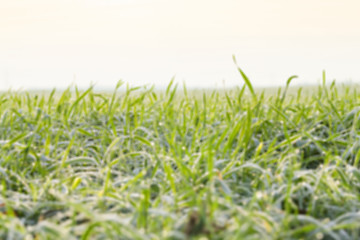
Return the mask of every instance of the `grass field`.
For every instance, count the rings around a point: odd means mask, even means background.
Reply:
[[[245,74],[239,69],[245,82],[243,87],[223,92],[218,91],[188,92],[172,83],[161,93],[148,88],[127,88],[119,83],[112,94],[95,93],[92,88],[82,92],[69,90],[43,95],[9,92],[0,94],[0,239],[263,239],[333,239],[340,240],[360,238],[360,134],[360,96],[352,86],[322,85],[304,96],[301,88],[286,95],[291,77],[282,90],[269,94],[254,91]]]

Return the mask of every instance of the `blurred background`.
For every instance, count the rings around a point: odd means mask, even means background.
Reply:
[[[15,89],[30,90],[37,89],[64,88],[73,83],[84,89],[94,82],[99,89],[109,89],[114,87],[119,79],[134,85],[154,84],[160,88],[168,84],[173,75],[178,83],[185,82],[189,88],[203,88],[230,87],[244,84],[232,60],[232,54],[236,56],[238,63],[248,76],[254,85],[263,87],[283,85],[290,75],[299,75],[299,79],[294,80],[294,84],[319,84],[322,72],[326,70],[329,82],[336,78],[337,82],[360,83],[360,0],[251,0],[109,0],[0,0],[0,90]]]

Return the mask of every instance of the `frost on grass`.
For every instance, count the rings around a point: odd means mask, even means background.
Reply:
[[[358,105],[360,98],[355,88],[324,85],[305,93],[287,88],[292,78],[287,81],[286,88],[275,93],[258,93],[252,87],[250,81],[246,81],[246,87],[227,91],[209,91],[199,92],[180,90],[172,82],[164,93],[146,88],[115,89],[113,94],[95,93],[92,88],[82,92],[69,90],[41,95],[10,92],[0,94],[0,234],[0,239],[245,239],[358,239],[360,234],[360,172],[359,168],[360,152],[360,113]]]

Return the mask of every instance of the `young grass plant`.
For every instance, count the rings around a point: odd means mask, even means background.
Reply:
[[[52,91],[48,96],[8,91],[0,96],[0,239],[272,239],[358,239],[360,235],[360,176],[359,97],[356,89],[349,86],[326,85],[324,73],[322,85],[307,95],[301,87],[296,92],[288,87],[296,75],[287,80],[285,89],[272,94],[257,92],[244,72],[238,68],[245,85],[234,90],[193,92],[183,87],[183,93],[178,93],[174,78],[163,93],[152,88],[127,86],[121,91],[121,80],[112,94],[98,93],[91,87],[84,92],[68,89],[62,92]]]

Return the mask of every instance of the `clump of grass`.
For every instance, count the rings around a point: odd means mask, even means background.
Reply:
[[[346,86],[340,87],[333,84],[329,87],[324,84],[311,94],[302,96],[302,90],[286,95],[292,77],[288,79],[285,90],[270,94],[256,92],[243,71],[238,68],[245,81],[244,87],[224,92],[204,91],[201,96],[185,89],[177,91],[177,85],[172,81],[166,91],[160,93],[146,87],[118,89],[123,85],[120,81],[113,94],[99,94],[91,88],[83,92],[67,90],[44,95],[10,92],[1,94],[0,101],[0,239],[187,239],[191,238],[232,239],[358,239],[360,235],[360,172],[359,168],[360,152],[360,119],[359,96],[356,90]]]

